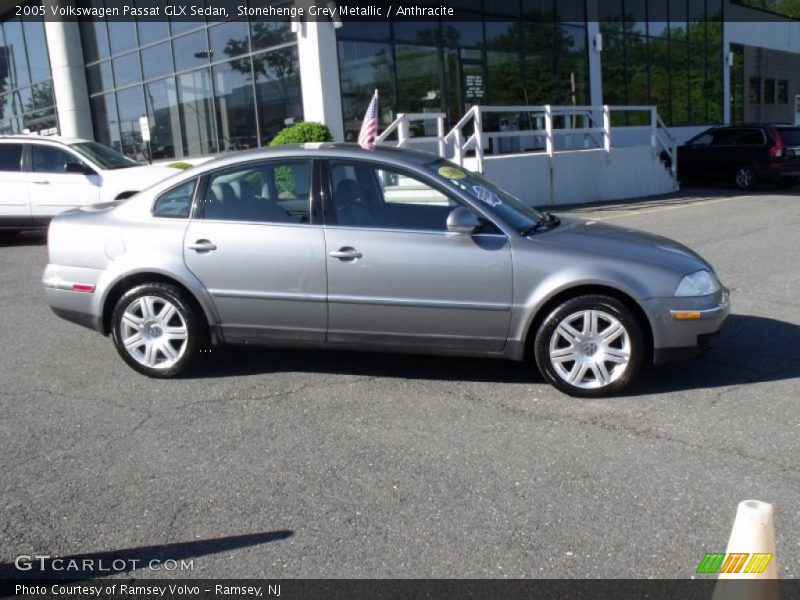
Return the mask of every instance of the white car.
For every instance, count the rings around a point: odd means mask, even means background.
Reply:
[[[142,165],[106,146],[90,140],[32,136],[0,136],[0,231],[14,231],[45,228],[53,216],[67,209],[125,198],[177,173],[178,169],[165,166]]]

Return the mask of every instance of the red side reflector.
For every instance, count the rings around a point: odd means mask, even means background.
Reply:
[[[94,285],[84,284],[77,284],[77,283],[72,285],[72,290],[80,292],[86,292],[90,293],[94,291]]]

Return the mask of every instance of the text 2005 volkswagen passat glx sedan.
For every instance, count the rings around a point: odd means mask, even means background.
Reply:
[[[481,177],[431,154],[386,148],[368,151],[352,145],[322,144],[243,152],[197,166],[125,201],[73,210],[55,217],[49,229],[49,263],[42,278],[49,304],[59,316],[111,336],[120,355],[134,369],[151,377],[169,377],[184,372],[208,344],[258,344],[488,356],[531,362],[558,389],[576,396],[603,396],[623,390],[645,363],[690,356],[709,344],[729,313],[729,295],[708,263],[680,244],[661,237],[596,223],[556,218],[534,210]]]

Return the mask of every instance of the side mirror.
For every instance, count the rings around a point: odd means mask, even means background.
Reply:
[[[450,212],[447,219],[447,230],[453,233],[465,235],[469,235],[473,234],[480,228],[481,224],[475,214],[470,210],[464,207],[457,207]]]
[[[86,165],[78,162],[69,162],[71,163],[66,163],[65,167],[64,172],[68,174],[95,175],[95,171]]]

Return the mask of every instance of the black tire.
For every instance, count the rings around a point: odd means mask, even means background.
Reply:
[[[740,163],[734,169],[734,183],[738,189],[745,191],[753,189],[756,185],[758,181],[758,175],[753,165],[746,163]]]
[[[207,346],[208,334],[207,325],[180,289],[172,285],[157,283],[146,283],[135,287],[124,294],[115,305],[111,319],[111,333],[114,344],[121,357],[134,370],[153,378],[170,378],[185,372],[192,366],[203,348]],[[142,320],[142,340],[138,346],[129,351],[122,340],[136,338],[136,329],[128,319],[123,320],[127,310],[129,315]],[[169,317],[164,311],[168,304],[176,310]],[[182,327],[185,331],[185,338],[169,339],[174,335],[178,336]],[[143,304],[150,306],[149,317],[142,308]],[[165,319],[158,320],[159,315],[163,315]],[[147,364],[140,362],[143,358]]]
[[[616,394],[630,384],[642,367],[646,353],[645,338],[641,324],[635,314],[620,300],[606,295],[584,295],[567,300],[550,312],[541,324],[534,339],[534,352],[537,366],[545,379],[560,391],[575,397],[602,397]],[[565,322],[569,325],[575,322],[584,311],[596,311],[596,334],[585,334],[583,327],[573,342],[567,342],[561,333],[555,336],[558,326]],[[562,356],[556,364],[551,356],[551,347],[554,353],[575,355],[581,362]],[[622,327],[623,331],[613,338],[610,328],[614,320]],[[573,373],[580,377],[574,385],[567,380]],[[608,333],[609,342],[603,341],[602,333]],[[603,383],[600,377],[608,377],[608,381]],[[627,362],[622,365],[623,357],[627,355]],[[583,360],[588,366],[582,371]]]

